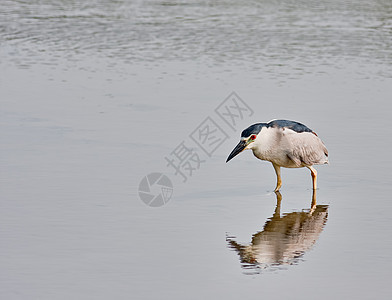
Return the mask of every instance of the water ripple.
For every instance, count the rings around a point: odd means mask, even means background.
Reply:
[[[92,55],[104,58],[114,57],[121,62],[178,61],[197,61],[203,64],[232,64],[249,62],[255,69],[287,67],[293,72],[306,69],[309,65],[314,63],[337,66],[344,60],[358,60],[383,65],[390,65],[392,60],[392,21],[390,17],[392,12],[392,5],[390,1],[330,1],[321,3],[313,1],[236,1],[230,0],[213,2],[209,1],[99,1],[62,1],[58,2],[33,0],[28,2],[8,1],[2,4],[0,27],[0,40],[2,44],[1,57],[18,65],[29,65],[39,63],[47,63],[55,56],[73,58],[77,63]]]

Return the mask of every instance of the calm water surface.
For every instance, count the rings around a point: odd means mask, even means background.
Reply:
[[[0,220],[0,299],[217,299],[261,299],[389,299],[391,294],[392,257],[391,222],[391,144],[390,125],[392,85],[392,5],[390,1],[230,1],[3,1],[0,10],[0,144],[1,215]],[[312,193],[310,173],[304,169],[284,169],[281,194],[274,194],[275,176],[271,164],[257,160],[247,151],[225,165],[225,159],[237,143],[242,129],[255,122],[268,121],[275,118],[286,118],[303,122],[318,133],[330,151],[330,165],[317,167],[320,176],[317,195]],[[152,172],[164,172],[173,183],[173,196],[165,206],[153,208],[140,201],[138,190],[142,178]],[[226,139],[209,157],[192,142],[191,135],[207,117],[213,118],[225,132]],[[185,181],[165,160],[183,141],[204,161]],[[234,90],[253,112],[238,119],[235,128],[227,127],[214,111]]]

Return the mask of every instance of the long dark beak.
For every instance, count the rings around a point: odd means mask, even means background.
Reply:
[[[241,141],[240,141],[230,154],[227,159],[226,162],[227,163],[229,161],[244,150],[246,146],[247,145],[245,140]]]

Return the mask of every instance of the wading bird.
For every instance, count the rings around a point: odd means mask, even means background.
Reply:
[[[274,120],[267,123],[257,123],[250,126],[242,131],[240,141],[227,158],[226,163],[246,149],[251,149],[257,158],[271,162],[275,170],[277,177],[277,184],[274,192],[278,192],[282,184],[280,167],[292,168],[299,168],[306,167],[310,170],[312,178],[314,191],[317,187],[317,171],[312,166],[318,164],[328,164],[328,150],[315,132],[306,126],[298,122],[286,120]]]

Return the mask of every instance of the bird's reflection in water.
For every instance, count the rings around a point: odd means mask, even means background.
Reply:
[[[314,245],[323,229],[326,223],[328,215],[328,205],[316,205],[316,191],[313,191],[311,206],[309,209],[304,209],[301,211],[288,213],[281,215],[281,203],[282,197],[280,193],[276,191],[277,203],[273,216],[266,221],[263,230],[253,235],[251,243],[247,245],[242,245],[236,242],[233,237],[227,237],[228,246],[239,254],[242,268],[245,270],[245,274],[256,274],[265,269],[275,269],[280,268],[284,265],[290,265],[298,263],[304,253]]]

